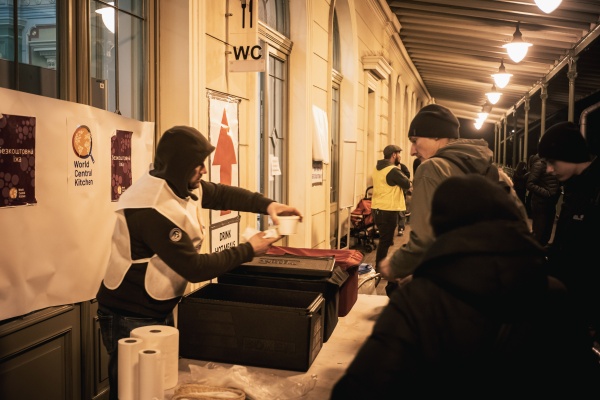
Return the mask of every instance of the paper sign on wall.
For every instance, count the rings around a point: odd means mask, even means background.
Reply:
[[[314,126],[312,147],[313,151],[313,161],[321,161],[326,164],[329,164],[328,141],[328,121],[326,112],[322,109],[313,105],[312,109],[313,113]]]
[[[0,207],[9,207],[27,205],[37,203],[35,196],[35,169],[36,117],[0,114]]]

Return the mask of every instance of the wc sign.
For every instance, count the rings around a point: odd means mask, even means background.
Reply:
[[[229,72],[266,72],[266,64],[262,54],[262,49],[260,45],[255,45],[251,46],[246,45],[234,46],[233,51],[234,60],[229,60]]]
[[[228,53],[228,68],[230,72],[266,72],[266,64],[258,36],[258,26],[257,22],[258,8],[257,10],[258,1],[248,0],[239,0],[239,7],[234,7],[232,11],[227,17],[231,18],[229,25],[230,33],[230,47]]]

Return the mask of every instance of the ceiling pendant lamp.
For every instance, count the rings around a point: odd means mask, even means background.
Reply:
[[[486,93],[489,103],[493,104],[492,105],[496,104],[499,100],[502,94],[502,93],[497,91],[496,88],[495,83],[492,87],[492,88],[491,92]]]
[[[535,0],[536,5],[544,12],[548,14],[551,13],[561,4],[562,0]]]
[[[493,78],[497,87],[502,88],[506,87],[509,82],[512,75],[512,74],[506,72],[506,71],[505,67],[503,63],[503,59],[501,59],[501,64],[499,68],[497,73],[491,75]]]
[[[489,114],[491,111],[493,107],[492,106],[489,102],[485,101],[487,102],[482,105],[482,112],[485,113]],[[487,116],[486,117],[487,119]]]
[[[475,127],[478,131],[480,129],[485,121],[488,117],[490,112],[491,112],[492,106],[489,102],[486,102],[482,107],[482,111],[478,113],[478,118],[474,121]]]
[[[511,42],[504,45],[502,47],[506,48],[509,56],[515,63],[519,63],[526,56],[528,49],[532,44],[524,41],[522,38],[522,34],[519,28],[520,22],[517,22],[516,30],[514,34]]]

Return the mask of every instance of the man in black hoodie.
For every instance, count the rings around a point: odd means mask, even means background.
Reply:
[[[598,365],[589,342],[587,330],[577,324],[564,284],[546,274],[544,249],[533,238],[518,206],[501,186],[478,174],[446,178],[437,188],[432,199],[430,222],[436,238],[427,249],[414,272],[412,281],[395,290],[368,338],[342,377],[333,388],[331,399],[367,399],[432,398],[441,394],[447,397],[473,398],[548,397],[582,398],[597,383]]]
[[[201,179],[206,172],[206,159],[215,148],[198,130],[185,126],[176,126],[164,132],[157,146],[153,168],[126,190],[117,203],[117,219],[113,235],[111,252],[104,279],[97,294],[99,320],[103,342],[109,355],[110,400],[118,399],[118,340],[129,337],[132,329],[152,325],[174,325],[173,310],[183,295],[188,282],[196,283],[212,279],[267,251],[279,237],[265,238],[265,232],[257,233],[247,242],[217,253],[199,254],[205,234],[198,199],[203,209],[230,210],[269,214],[274,224],[278,223],[278,215],[302,215],[297,209],[277,202],[241,188],[208,182]]]

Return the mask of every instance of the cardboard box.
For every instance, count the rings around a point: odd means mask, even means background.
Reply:
[[[180,357],[202,360],[306,372],[318,354],[323,344],[323,313],[324,299],[322,293],[215,283],[211,283],[183,297],[178,307],[178,327],[180,335]]]

